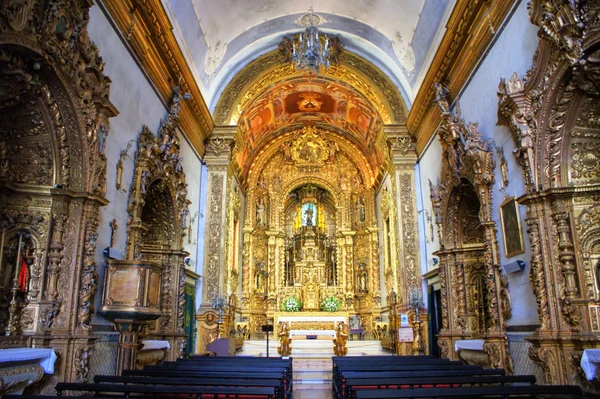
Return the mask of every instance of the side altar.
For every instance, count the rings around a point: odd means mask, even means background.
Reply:
[[[339,322],[343,322],[348,325],[349,312],[274,312],[274,323],[276,327],[283,323],[287,323],[290,331],[290,337],[311,335],[322,336],[328,336],[335,337],[336,326]]]

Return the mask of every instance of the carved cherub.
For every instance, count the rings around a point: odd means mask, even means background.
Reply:
[[[435,92],[435,97],[432,105],[438,105],[441,110],[443,114],[448,114],[450,111],[448,99],[449,90],[442,83],[436,82],[433,84]]]

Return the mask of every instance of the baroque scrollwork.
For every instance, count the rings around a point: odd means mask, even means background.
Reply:
[[[92,338],[83,356],[79,351],[82,329],[88,329],[91,319],[97,282],[94,245],[99,207],[106,204],[106,160],[104,149],[109,128],[108,119],[118,113],[109,100],[110,80],[103,74],[104,64],[87,33],[91,3],[78,0],[51,2],[4,0],[0,8],[0,108],[4,117],[0,123],[0,179],[8,183],[0,191],[3,212],[20,225],[24,219],[18,215],[26,215],[35,245],[30,248],[25,261],[29,267],[29,280],[22,287],[28,302],[21,315],[20,325],[32,336],[31,345],[38,347],[52,346],[60,353],[73,353],[75,361],[56,368],[55,379],[73,381],[82,376],[87,378],[86,372],[76,371],[79,365],[88,363],[94,346]],[[78,293],[70,294],[69,289],[80,289]]]
[[[506,284],[499,271],[499,258],[495,224],[492,218],[492,188],[495,180],[494,173],[495,164],[491,144],[481,136],[477,123],[466,123],[461,117],[458,102],[454,111],[449,107],[448,90],[441,82],[434,85],[436,93],[435,103],[441,111],[442,123],[438,132],[443,151],[442,168],[440,179],[443,184],[435,185],[430,181],[430,196],[442,247],[435,253],[439,258],[439,270],[442,300],[442,310],[449,308],[443,316],[444,321],[440,337],[440,345],[467,336],[477,336],[486,341],[485,349],[492,367],[512,368],[512,360],[507,346],[498,344],[497,338],[506,339],[507,319],[511,317],[510,301]]]

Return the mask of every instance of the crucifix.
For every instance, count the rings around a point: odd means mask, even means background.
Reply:
[[[117,220],[115,219],[113,219],[109,224],[109,225],[111,229],[110,248],[114,248],[115,240],[116,236],[116,232],[118,228]]]

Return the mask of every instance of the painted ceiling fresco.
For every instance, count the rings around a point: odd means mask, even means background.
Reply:
[[[214,110],[219,94],[236,73],[249,62],[263,54],[276,49],[283,36],[304,29],[302,19],[309,7],[311,1],[273,0],[163,0],[172,21],[176,35],[194,71],[208,106]],[[330,34],[338,35],[347,50],[363,56],[383,70],[403,93],[406,103],[410,103],[419,83],[419,74],[427,68],[427,55],[433,53],[437,36],[443,34],[445,21],[453,0],[347,0],[342,2],[337,0],[314,0],[314,9],[319,18],[319,29]]]
[[[330,81],[313,79],[309,80],[305,78],[282,83],[270,89],[247,105],[238,122],[246,145],[250,153],[255,148],[270,139],[273,134],[286,127],[308,121],[313,124],[320,123],[339,128],[351,135],[355,142],[367,148],[373,144],[382,129],[382,118],[366,99],[359,93],[342,85]]]

